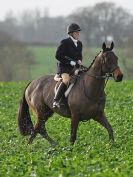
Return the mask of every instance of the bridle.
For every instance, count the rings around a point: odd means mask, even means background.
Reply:
[[[87,75],[94,78],[100,80],[98,79],[103,80],[101,79],[105,80],[104,88],[105,88],[109,79],[109,78],[113,77],[113,73],[116,69],[120,68],[118,66],[112,69],[112,71],[108,72],[104,73],[106,72],[103,72],[103,65],[107,66],[105,67],[109,69],[106,63],[104,53],[103,51],[99,51],[101,52],[97,54],[97,55],[91,64],[88,68],[83,66],[83,67],[86,72],[86,76]],[[100,64],[101,75],[97,75],[89,74],[87,71],[89,71],[92,66],[96,60],[100,53],[101,53],[102,57],[101,55],[101,66]],[[113,52],[111,51],[104,51],[107,52]]]
[[[105,60],[104,52],[102,52],[102,59],[101,72],[104,70],[102,69],[103,63],[107,69],[110,70],[110,69],[107,64]],[[110,75],[110,77],[113,77],[113,72],[120,67],[118,66],[114,67],[110,72],[104,74],[107,75],[105,74]],[[112,51],[105,51],[108,53],[112,53]]]
[[[105,99],[104,96],[104,91],[103,91],[105,88],[108,81],[110,77],[114,77],[115,73],[115,70],[116,72],[118,68],[119,70],[119,66],[117,66],[112,69],[109,66],[106,61],[106,58],[104,54],[107,53],[105,52],[111,53],[114,46],[114,45],[113,41],[110,48],[106,48],[106,44],[104,42],[102,47],[103,49],[103,51],[100,51],[92,62],[88,68],[86,68],[86,71],[84,76],[85,76],[94,77],[92,78],[100,80],[102,81],[101,85],[99,82],[99,88],[98,92],[97,97],[94,97],[90,95],[89,96],[86,90],[86,88],[85,77],[84,77],[82,81],[83,81],[83,88],[85,96],[89,99],[97,101],[99,104],[98,109],[99,111],[99,108],[101,101]],[[88,72],[97,59],[99,57],[97,56],[101,57],[99,58],[100,64],[98,63],[100,66],[100,75],[91,74],[91,71],[90,73]],[[110,72],[105,72],[103,67],[104,67]],[[98,56],[100,55],[101,53],[101,56]]]
[[[96,79],[106,79],[106,84],[108,80],[110,77],[113,77],[113,73],[116,69],[120,68],[118,66],[112,69],[112,71],[108,72],[104,73],[106,72],[103,72],[103,65],[107,66],[105,67],[109,69],[106,63],[104,53],[105,52],[101,51],[100,52],[95,58],[91,64],[88,68],[87,71],[89,71],[89,70],[96,60],[100,53],[101,53],[102,57],[101,55],[101,62],[100,69],[101,67],[100,71],[101,69],[101,75],[94,75],[87,73],[86,72],[87,75]],[[109,53],[113,51],[104,51]]]

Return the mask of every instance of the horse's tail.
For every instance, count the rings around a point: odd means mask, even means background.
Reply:
[[[30,135],[32,130],[33,130],[33,126],[30,115],[29,111],[29,107],[25,98],[25,92],[27,88],[30,83],[29,83],[25,89],[25,91],[24,91],[22,99],[21,99],[19,108],[18,113],[17,119],[18,123],[19,130],[22,135],[27,136],[25,135]]]

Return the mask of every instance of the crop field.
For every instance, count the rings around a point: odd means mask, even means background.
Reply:
[[[106,89],[107,99],[105,111],[109,121],[113,127],[115,139],[115,143],[109,143],[107,131],[97,123],[92,120],[84,123],[81,122],[79,126],[77,140],[74,146],[71,146],[69,142],[70,132],[70,119],[63,118],[56,114],[47,122],[47,129],[51,137],[59,143],[55,148],[51,148],[47,141],[38,135],[31,145],[27,145],[28,137],[22,137],[19,133],[16,118],[18,107],[24,89],[27,83],[25,82],[0,82],[0,177],[132,177],[133,175],[133,81],[124,81],[120,83],[116,83],[111,80],[107,85]],[[32,114],[32,121],[35,122],[35,118]]]

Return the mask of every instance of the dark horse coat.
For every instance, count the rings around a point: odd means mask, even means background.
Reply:
[[[38,133],[46,139],[54,146],[55,143],[49,136],[45,127],[45,124],[49,117],[55,112],[61,115],[66,117],[71,118],[71,130],[70,141],[72,144],[75,142],[77,133],[78,125],[80,121],[88,120],[92,118],[93,119],[98,122],[107,129],[109,135],[109,139],[112,140],[114,139],[113,134],[113,130],[105,115],[104,110],[106,98],[105,100],[105,92],[104,92],[106,76],[107,73],[112,73],[113,77],[115,81],[121,81],[123,76],[123,75],[118,65],[118,59],[114,52],[112,51],[113,47],[113,42],[110,48],[106,48],[105,42],[102,47],[103,51],[98,54],[92,63],[87,72],[83,73],[78,81],[71,91],[68,97],[68,101],[64,100],[64,105],[59,110],[58,108],[54,110],[52,107],[54,95],[54,88],[56,84],[54,80],[52,75],[47,75],[33,81],[26,88],[20,104],[18,115],[18,123],[20,131],[22,135],[30,135],[29,141],[27,142],[31,143]],[[37,117],[37,122],[35,126],[33,126],[30,116],[29,107],[33,110]]]
[[[71,72],[73,68],[70,64],[70,60],[72,60],[76,61],[81,60],[82,62],[82,42],[80,41],[77,42],[77,46],[75,46],[75,45],[71,38],[70,37],[61,41],[59,46],[58,47],[56,52],[56,56],[55,56],[58,61],[57,66],[57,72],[60,73],[69,73]]]

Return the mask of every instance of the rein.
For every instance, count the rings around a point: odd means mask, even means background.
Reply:
[[[87,75],[96,79],[107,79],[105,81],[104,88],[104,90],[106,86],[110,76],[111,78],[112,76],[112,74],[110,73],[106,73],[106,75],[104,76],[98,76],[88,75],[87,73]],[[85,95],[88,99],[92,99],[97,101],[98,100],[92,97],[87,95],[89,94],[86,93],[85,85],[85,82],[83,78],[83,88]],[[102,100],[102,98],[100,97],[97,99]]]
[[[106,74],[101,76],[88,74],[86,72],[87,75],[96,79],[105,79],[111,77],[112,77],[112,73],[106,73]]]
[[[105,88],[110,77],[112,77],[112,73],[107,73],[103,76],[98,76],[87,74],[87,75],[96,79],[106,79],[105,82],[104,88]]]

